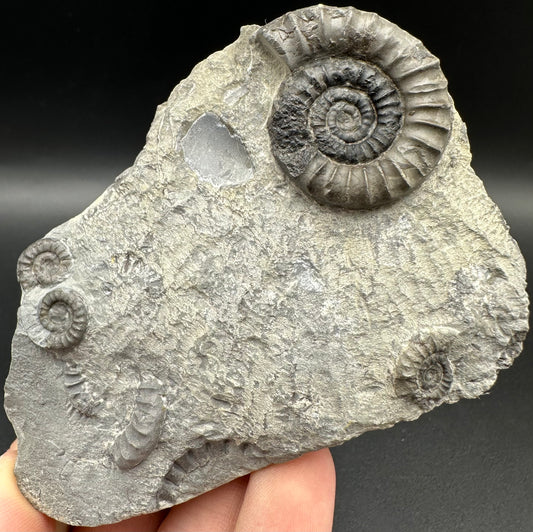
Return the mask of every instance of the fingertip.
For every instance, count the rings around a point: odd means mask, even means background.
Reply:
[[[329,448],[321,450],[309,453],[289,462],[273,465],[251,474],[250,480],[236,528],[237,531],[253,530],[259,532],[274,531],[294,532],[303,530],[310,531],[332,531],[335,494],[335,469]]]

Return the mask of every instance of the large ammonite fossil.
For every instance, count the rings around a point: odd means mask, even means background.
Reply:
[[[273,154],[282,167],[303,191],[320,203],[351,209],[369,209],[398,199],[419,185],[435,168],[448,142],[452,118],[447,84],[438,60],[416,39],[393,24],[373,13],[363,12],[350,7],[336,8],[321,5],[292,12],[264,26],[259,32],[260,41],[284,60],[292,74],[282,83],[271,114],[269,129]]]

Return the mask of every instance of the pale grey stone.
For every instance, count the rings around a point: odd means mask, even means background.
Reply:
[[[16,475],[21,492],[41,511],[70,524],[99,525],[179,503],[255,469],[417,417],[437,405],[483,395],[520,352],[528,318],[524,260],[502,217],[471,168],[467,132],[449,97],[438,62],[417,40],[379,17],[349,8],[316,7],[281,18],[263,28],[246,26],[236,42],[200,63],[158,109],[139,158],[85,211],[55,229],[20,255],[18,273],[23,292],[4,404],[20,441]],[[342,92],[335,87],[312,108],[301,107],[301,81],[315,74],[319,59],[326,69],[341,70]],[[372,117],[368,104],[378,108],[390,81],[393,85],[389,109]],[[301,119],[300,112],[310,119],[285,138],[280,130]],[[379,129],[367,121],[380,119],[387,125]],[[340,56],[355,57],[356,61],[329,61]],[[365,146],[347,147],[342,143],[365,142]],[[357,129],[370,126],[364,140]],[[318,153],[309,143],[320,137]],[[324,165],[312,163],[327,153]],[[361,79],[345,81],[355,71]]]

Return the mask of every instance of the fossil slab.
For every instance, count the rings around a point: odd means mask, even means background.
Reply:
[[[262,27],[246,26],[236,42],[200,63],[158,109],[145,146],[134,163],[90,207],[24,250],[18,263],[18,276],[23,291],[6,393],[6,409],[20,441],[16,474],[21,491],[39,510],[70,524],[99,525],[174,505],[253,470],[419,416],[438,405],[480,396],[494,384],[498,371],[509,366],[520,351],[528,324],[524,261],[500,213],[471,169],[466,129],[455,110],[437,59],[415,38],[376,15],[349,8],[318,6],[290,13]]]

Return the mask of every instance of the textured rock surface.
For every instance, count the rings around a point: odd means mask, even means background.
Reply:
[[[273,108],[279,110],[278,92],[297,66],[282,58],[268,32],[289,35],[284,18],[259,34],[256,26],[244,27],[238,41],[199,64],[158,109],[145,146],[135,162],[92,206],[23,252],[17,269],[23,292],[4,404],[20,441],[16,473],[20,489],[37,508],[62,521],[93,526],[176,504],[250,471],[321,447],[339,444],[366,431],[413,419],[439,404],[478,396],[493,386],[498,370],[509,366],[519,351],[528,326],[524,262],[499,212],[472,171],[465,128],[449,100],[436,101],[444,113],[443,149],[423,158],[420,168],[400,164],[408,179],[387,193],[356,187],[342,199],[323,182],[316,188],[301,180],[302,156],[296,164],[271,148],[280,138],[270,120]],[[409,110],[403,93],[414,88],[400,85],[403,118],[391,121],[391,134],[407,131]],[[332,20],[368,20],[366,14],[349,9],[329,12]],[[335,126],[365,122],[351,106]],[[364,165],[369,156],[355,151],[342,161]],[[395,27],[389,32],[407,46],[418,43]],[[364,41],[367,52],[382,37],[368,32]],[[321,8],[295,16],[307,25]],[[385,204],[373,210],[352,209]]]

